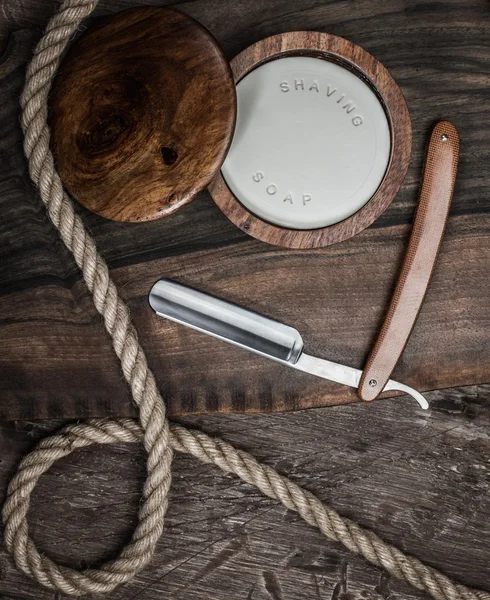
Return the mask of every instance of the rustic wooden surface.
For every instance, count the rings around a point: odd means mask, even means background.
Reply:
[[[50,106],[53,152],[61,177],[71,194],[86,207],[104,217],[118,221],[137,222],[154,220],[171,214],[189,202],[207,186],[225,159],[231,141],[236,115],[236,93],[230,66],[220,47],[204,27],[181,12],[157,7],[138,7],[94,20],[90,29],[72,44],[54,83]]]
[[[305,252],[278,249],[253,240],[227,221],[205,192],[179,213],[157,222],[134,225],[114,223],[80,209],[131,308],[133,316],[172,413],[224,410],[271,410],[354,401],[354,393],[342,387],[299,374],[153,317],[146,301],[149,288],[161,276],[171,277],[254,309],[299,328],[311,353],[359,367],[364,363],[388,303],[408,237],[419,186],[424,146],[432,121],[445,117],[457,124],[462,136],[462,157],[453,206],[439,264],[417,325],[395,375],[401,381],[424,390],[490,381],[490,281],[487,275],[490,262],[490,223],[487,204],[490,176],[484,166],[489,160],[490,137],[488,101],[490,62],[490,14],[486,0],[388,4],[380,0],[317,3],[310,0],[299,3],[283,0],[226,3],[205,0],[172,4],[198,19],[215,34],[230,58],[253,42],[271,34],[294,29],[316,29],[343,36],[366,48],[390,69],[407,98],[414,128],[414,155],[408,175],[396,200],[375,224],[356,237],[330,248]],[[80,417],[88,415],[133,414],[129,394],[122,381],[117,362],[76,267],[51,227],[29,180],[22,154],[17,102],[30,52],[54,6],[51,2],[24,0],[3,3],[1,27],[4,32],[0,70],[2,101],[0,109],[1,297],[0,416],[6,418]],[[134,1],[104,0],[96,10],[99,15],[134,5]]]
[[[401,193],[382,219],[362,235],[329,250],[304,253],[277,250],[249,239],[223,217],[206,194],[166,221],[138,226],[117,224],[83,213],[129,302],[152,363],[175,412],[192,409],[293,407],[304,393],[310,404],[352,399],[343,389],[289,374],[278,367],[155,320],[146,307],[146,291],[160,275],[172,276],[265,312],[301,328],[313,353],[360,365],[366,356],[387,304],[405,246],[416,200],[425,135],[434,119],[452,118],[463,136],[462,164],[447,236],[433,285],[398,373],[409,383],[432,387],[487,379],[490,365],[488,283],[490,256],[488,206],[489,119],[487,112],[490,64],[490,20],[487,0],[431,2],[367,0],[332,2],[277,0],[200,1],[172,3],[198,18],[217,35],[229,58],[266,35],[294,29],[319,29],[346,37],[370,50],[392,71],[407,97],[414,124],[414,159]],[[413,402],[394,400],[272,415],[212,415],[188,417],[182,422],[225,437],[310,489],[342,513],[465,584],[490,589],[490,385],[429,393],[430,412],[419,412]],[[16,98],[20,92],[26,61],[53,6],[42,0],[8,0],[0,6],[0,42],[0,199],[2,215],[0,222],[0,415],[21,419],[131,413],[130,401],[101,325],[77,271],[47,220],[28,178],[22,155]],[[187,457],[177,456],[166,531],[151,565],[132,582],[110,596],[111,600],[231,600],[422,600],[425,596],[390,578],[316,532],[251,487]],[[144,456],[140,447],[122,445],[112,448],[89,448],[59,463],[40,481],[29,516],[32,534],[43,550],[64,563],[81,566],[113,556],[134,525],[144,473]],[[2,496],[21,456],[60,422],[0,422],[0,488]],[[0,599],[5,600],[66,600],[42,589],[17,572],[2,548],[0,552]],[[134,6],[136,0],[103,0],[98,13]],[[162,0],[145,0],[145,4],[164,5]]]
[[[305,249],[324,247],[351,238],[373,223],[393,201],[403,182],[410,162],[412,145],[412,135],[410,117],[406,103],[399,87],[385,67],[364,49],[343,38],[311,31],[295,31],[277,35],[259,41],[245,49],[231,61],[234,78],[238,82],[254,69],[271,59],[297,54],[304,55],[306,48],[314,56],[336,57],[343,65],[355,65],[357,73],[368,79],[381,96],[391,124],[391,151],[390,160],[383,181],[369,202],[353,215],[336,224],[313,230],[296,230],[275,226],[254,215],[241,204],[230,190],[221,174],[214,179],[209,190],[216,203],[234,224],[253,237],[266,243],[288,248]]]
[[[414,130],[414,153],[408,175],[396,200],[373,226],[343,244],[305,252],[279,249],[253,240],[230,223],[205,192],[181,211],[161,221],[141,224],[116,224],[80,209],[128,304],[172,414],[201,411],[276,410],[354,401],[354,391],[300,374],[154,317],[148,307],[147,294],[155,280],[167,276],[241,304],[299,328],[311,353],[358,367],[363,365],[385,313],[407,241],[419,187],[424,146],[432,122],[449,117],[461,131],[462,153],[456,191],[440,259],[419,320],[394,376],[401,381],[423,390],[490,381],[490,220],[488,210],[490,142],[489,82],[490,64],[490,13],[487,0],[389,3],[379,0],[328,2],[279,0],[224,2],[205,0],[173,4],[210,28],[230,58],[249,45],[271,34],[294,29],[316,29],[342,36],[366,48],[388,68],[402,88],[410,108]],[[134,414],[116,359],[78,271],[46,217],[29,178],[22,154],[18,102],[27,61],[54,4],[37,0],[4,1],[0,22],[3,36],[1,57],[0,160],[0,319],[0,417],[22,419]],[[98,15],[135,5],[134,0],[103,0],[97,10]]]
[[[432,407],[429,413],[416,410],[414,405],[393,400],[276,415],[211,415],[185,418],[185,423],[224,437],[308,488],[345,515],[376,531],[379,535],[462,582],[490,590],[490,385],[429,394]],[[256,489],[193,459],[178,454],[174,463],[174,479],[165,531],[150,566],[132,581],[107,597],[112,600],[420,600],[428,598],[354,556],[338,544],[328,541],[283,507],[261,495]],[[113,556],[135,525],[141,487],[144,480],[144,454],[140,446],[92,447],[60,461],[40,480],[29,515],[32,534],[41,549],[63,563],[82,567]],[[0,487],[2,495],[19,459],[42,436],[56,427],[56,422],[3,423],[0,427]],[[4,600],[65,600],[64,596],[45,591],[16,571],[2,548],[0,552],[0,597]]]

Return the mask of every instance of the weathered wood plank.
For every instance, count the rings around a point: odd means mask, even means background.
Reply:
[[[387,306],[406,243],[415,206],[425,140],[432,121],[444,117],[452,120],[462,132],[462,156],[456,192],[441,257],[418,323],[395,375],[398,379],[423,390],[490,381],[490,281],[487,274],[490,257],[490,222],[487,201],[490,176],[482,167],[490,158],[490,118],[487,108],[490,65],[490,15],[486,2],[406,2],[397,4],[374,1],[320,3],[285,0],[225,3],[202,0],[177,5],[209,27],[230,57],[254,41],[274,33],[294,29],[317,29],[344,36],[368,49],[389,68],[406,95],[414,125],[414,158],[400,195],[374,226],[349,241],[325,250],[298,252],[270,247],[250,239],[228,222],[205,193],[183,210],[163,221],[138,225],[113,223],[88,213],[82,213],[131,308],[143,342],[173,414],[201,411],[279,410],[354,401],[354,392],[286,369],[153,317],[147,303],[147,291],[160,276],[171,277],[254,309],[299,328],[311,353],[359,367],[363,364]],[[11,32],[0,60],[0,92],[5,100],[0,107],[0,203],[2,214],[0,225],[0,345],[0,418],[80,417],[90,415],[134,414],[111,348],[77,270],[45,216],[28,177],[22,154],[17,102],[29,53],[53,5],[32,0],[7,3],[1,22]],[[135,2],[101,2],[98,14],[129,6]]]
[[[298,412],[285,415],[210,415],[185,419],[185,423],[224,437],[308,488],[345,515],[376,531],[380,536],[466,584],[490,589],[490,385],[429,394],[432,410],[426,414],[396,400]],[[151,565],[133,581],[107,597],[112,600],[224,600],[246,598],[253,600],[421,600],[426,597],[406,585],[388,577],[339,545],[329,541],[279,505],[261,496],[254,488],[190,458],[178,455],[174,464],[174,479],[165,532]],[[84,566],[113,556],[134,526],[144,474],[144,456],[141,447],[120,445],[111,448],[92,447],[59,462],[39,482],[29,515],[32,537],[46,553],[66,564]],[[0,489],[4,491],[19,459],[39,438],[58,425],[54,422],[41,423],[27,422],[0,425]],[[0,552],[0,598],[52,600],[54,594],[44,591],[17,572],[2,548]]]

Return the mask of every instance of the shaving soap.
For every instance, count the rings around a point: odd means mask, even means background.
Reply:
[[[383,106],[370,86],[352,71],[330,61],[308,56],[287,56],[263,64],[246,75],[237,85],[238,110],[236,127],[231,148],[222,168],[223,177],[236,198],[251,212],[262,219],[276,225],[296,229],[314,229],[338,223],[360,210],[375,193],[384,177],[390,159],[390,128]]]

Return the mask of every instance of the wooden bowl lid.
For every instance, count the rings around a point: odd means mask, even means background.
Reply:
[[[158,219],[175,211],[189,202],[210,183],[225,159],[234,130],[236,115],[236,89],[229,64],[216,41],[204,27],[184,14],[164,8],[145,7],[127,10],[101,19],[73,44],[64,60],[54,84],[50,101],[50,118],[52,133],[52,148],[60,175],[69,192],[85,207],[109,219],[134,222]]]

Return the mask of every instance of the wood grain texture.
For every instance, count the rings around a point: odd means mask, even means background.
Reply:
[[[373,197],[358,211],[343,221],[327,227],[310,230],[297,230],[276,226],[261,219],[246,209],[231,192],[220,172],[209,187],[212,197],[227,217],[243,231],[266,243],[288,248],[310,249],[323,247],[349,239],[373,223],[386,209],[395,197],[406,175],[411,156],[412,136],[410,117],[402,92],[390,74],[380,62],[362,48],[342,38],[320,32],[296,31],[277,35],[258,42],[243,51],[230,62],[237,83],[255,68],[271,60],[279,59],[283,56],[308,55],[337,62],[343,67],[351,69],[360,77],[368,81],[382,101],[390,125],[391,147],[389,163],[382,182]],[[341,139],[333,142],[341,144]]]
[[[379,535],[464,583],[489,590],[490,575],[490,385],[429,394],[432,410],[428,413],[413,410],[413,405],[390,401],[296,412],[286,415],[210,415],[185,419],[185,423],[224,437],[311,490],[343,514],[376,531]],[[329,541],[278,504],[262,496],[256,489],[191,458],[177,454],[165,530],[151,564],[128,584],[108,596],[108,600],[425,600],[426,596],[374,568],[339,545]],[[60,461],[41,479],[35,491],[29,515],[33,538],[47,554],[66,564],[82,567],[112,557],[135,525],[146,460],[140,446],[91,447]],[[3,494],[18,461],[40,438],[57,427],[57,422],[0,424],[0,488]],[[45,591],[16,570],[0,545],[0,598],[7,600],[66,600],[65,596]]]
[[[215,40],[203,26],[180,12],[157,7],[138,7],[96,20],[85,34],[72,44],[55,80],[50,100],[50,119],[52,134],[52,148],[58,170],[67,189],[81,204],[102,216],[119,221],[139,222],[157,219],[171,214],[192,200],[212,179],[224,160],[231,141],[236,115],[236,94],[229,64]]]
[[[402,354],[418,317],[431,280],[442,243],[453,195],[459,159],[459,135],[455,127],[447,121],[437,123],[431,133],[424,165],[420,196],[410,238],[396,287],[386,316],[375,344],[369,355],[359,384],[358,395],[363,401],[371,401],[377,398],[388,382],[394,369]]]
[[[462,150],[456,189],[439,261],[418,321],[393,378],[422,390],[490,381],[490,214],[488,204],[490,177],[485,167],[490,161],[489,63],[490,14],[486,0],[388,3],[378,0],[328,2],[279,0],[229,3],[202,0],[176,5],[211,29],[230,59],[252,43],[279,32],[297,29],[319,30],[342,36],[367,49],[389,69],[404,93],[411,112],[414,135],[413,159],[398,197],[372,227],[339,245],[305,252],[275,248],[252,239],[229,222],[206,193],[167,219],[136,225],[112,222],[80,209],[132,311],[134,321],[172,414],[200,411],[278,410],[356,401],[355,392],[291,370],[154,317],[146,299],[150,287],[161,277],[173,278],[297,327],[310,353],[356,367],[364,365],[389,304],[406,246],[417,201],[426,137],[434,121],[445,118],[454,122],[461,134]],[[5,3],[0,22],[11,34],[3,40],[0,61],[0,211],[0,418],[61,418],[135,414],[114,353],[76,267],[47,218],[28,176],[22,149],[18,101],[28,57],[54,7],[50,2],[26,0]],[[101,15],[134,5],[134,0],[102,0],[96,14]]]

